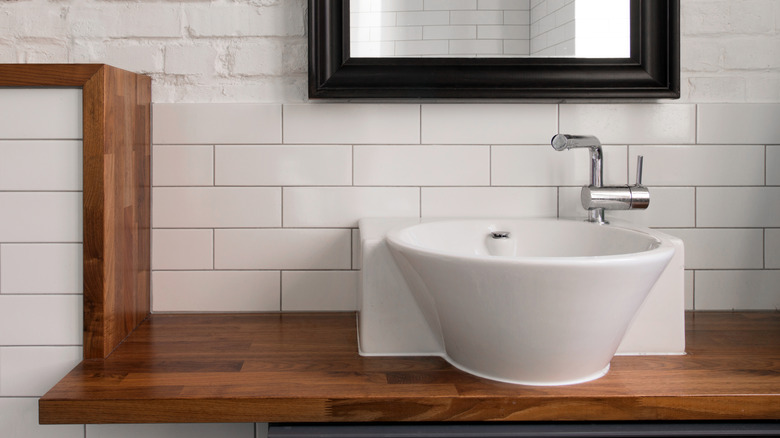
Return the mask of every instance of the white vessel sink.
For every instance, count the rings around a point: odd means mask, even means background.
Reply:
[[[386,243],[405,280],[430,333],[419,335],[431,337],[440,348],[432,348],[426,354],[439,354],[455,366],[474,375],[505,382],[533,385],[560,385],[584,382],[604,375],[635,314],[675,253],[675,247],[665,235],[650,231],[556,219],[491,220],[445,220],[399,226],[387,232]],[[370,318],[372,302],[364,292],[360,318]]]

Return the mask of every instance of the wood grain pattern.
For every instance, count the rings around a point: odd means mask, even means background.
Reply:
[[[687,315],[687,356],[615,357],[609,374],[595,381],[563,387],[532,387],[493,382],[461,372],[438,357],[360,357],[357,352],[355,314],[313,314],[152,315],[105,360],[85,360],[39,401],[41,423],[258,422],[470,421],[722,420],[780,419],[780,313],[766,313],[699,313]]]
[[[101,64],[0,64],[0,86],[52,87],[57,86],[81,87],[83,91],[83,208],[84,288],[84,359],[106,357],[150,312],[149,298],[150,286],[150,148],[151,78]]]
[[[84,84],[84,219],[83,224],[84,246],[84,358],[105,358],[150,312],[150,121],[151,79],[105,65]]]
[[[60,86],[81,87],[105,66],[101,64],[0,64],[0,86],[16,86],[49,87]]]

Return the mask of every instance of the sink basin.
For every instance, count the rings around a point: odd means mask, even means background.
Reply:
[[[399,226],[387,232],[386,243],[436,343],[441,345],[441,352],[431,348],[430,354],[439,354],[455,366],[474,375],[505,382],[532,385],[564,385],[588,381],[604,375],[635,314],[674,255],[675,247],[664,235],[647,230],[556,219],[519,219],[515,220],[445,220]]]

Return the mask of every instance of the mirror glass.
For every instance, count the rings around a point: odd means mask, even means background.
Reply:
[[[350,58],[476,58],[630,58],[630,0],[349,0]]]

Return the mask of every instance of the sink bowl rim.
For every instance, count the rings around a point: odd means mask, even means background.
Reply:
[[[637,261],[647,257],[656,257],[674,250],[673,243],[662,234],[653,230],[631,224],[619,222],[602,225],[590,223],[586,221],[562,218],[487,218],[454,218],[420,219],[418,223],[400,225],[393,228],[387,232],[386,237],[388,244],[398,249],[406,249],[434,256],[455,260],[467,260],[475,262],[510,264],[517,263],[543,265],[598,264],[608,262],[624,262]],[[571,256],[508,256],[485,254],[472,254],[456,253],[410,242],[402,237],[402,233],[409,228],[424,226],[436,223],[459,222],[553,222],[576,223],[582,226],[605,227],[640,236],[649,240],[657,246],[650,249],[640,251],[603,255]]]

